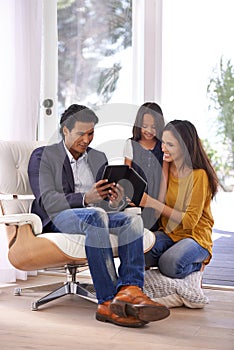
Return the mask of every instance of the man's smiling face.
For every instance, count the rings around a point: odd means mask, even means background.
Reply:
[[[66,146],[75,159],[78,159],[87,149],[87,148],[93,139],[94,135],[94,123],[92,122],[87,122],[89,123],[84,122],[76,121],[72,130],[70,131],[65,125],[63,129],[64,137],[64,141]]]

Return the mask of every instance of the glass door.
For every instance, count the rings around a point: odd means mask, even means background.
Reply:
[[[81,103],[93,108],[107,103],[124,102],[128,103],[132,101],[132,0],[106,0],[98,1],[76,0],[57,0],[58,39],[58,110],[62,110],[72,103]]]

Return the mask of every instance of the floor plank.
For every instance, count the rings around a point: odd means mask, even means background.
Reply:
[[[214,229],[213,232],[215,238],[213,248],[213,256],[211,262],[206,267],[204,273],[203,279],[203,283],[209,285],[234,286],[234,232],[231,232]]]

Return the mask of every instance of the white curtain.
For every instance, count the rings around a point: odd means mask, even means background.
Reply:
[[[0,97],[1,105],[0,128],[0,139],[9,140],[36,140],[37,125],[39,113],[40,93],[41,55],[42,27],[42,0],[0,0],[0,43],[1,47],[0,60],[0,70],[1,82]]]
[[[0,114],[0,140],[37,140],[37,129],[39,113],[40,95],[41,57],[43,0],[0,0],[0,44],[1,48],[0,59],[0,75],[1,79],[0,92],[0,101],[1,105]],[[0,282],[14,282],[16,278],[27,279],[27,272],[17,271],[12,267],[7,258],[7,252],[8,248],[4,226],[0,227]]]

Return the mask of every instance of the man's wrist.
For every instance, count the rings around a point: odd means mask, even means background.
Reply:
[[[88,203],[86,200],[86,195],[84,192],[83,197],[83,204],[82,202],[84,208],[85,207],[93,207],[94,205],[94,203]]]
[[[88,205],[86,201],[85,194],[84,192],[82,202],[83,207],[86,207]]]

